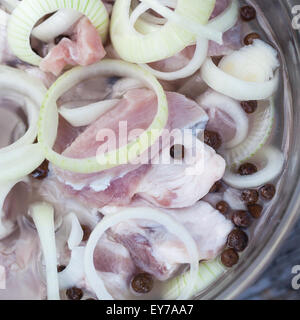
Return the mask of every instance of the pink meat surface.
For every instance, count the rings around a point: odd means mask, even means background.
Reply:
[[[232,28],[227,31],[223,34],[223,43],[224,44],[220,45],[213,41],[209,41],[209,45],[208,56],[219,56],[226,55],[230,53],[234,50],[240,49],[242,45],[241,43],[242,39],[242,25],[239,20],[236,25]],[[216,0],[215,8],[210,18],[212,19],[216,17],[222,13],[228,6],[231,0]]]
[[[66,65],[88,65],[96,62],[102,59],[106,53],[103,47],[101,39],[96,29],[87,18],[82,18],[76,26],[74,35],[73,35],[71,40],[67,38],[63,38],[57,45],[50,50],[46,57],[42,59],[40,65],[41,71],[50,72],[56,75],[60,74]]]
[[[142,270],[150,273],[160,280],[165,280],[171,277],[178,269],[181,265],[189,262],[189,257],[185,248],[179,237],[170,234],[163,226],[151,221],[151,216],[148,220],[132,220],[121,223],[111,229],[111,236],[126,247],[130,254],[136,266]],[[188,230],[198,245],[199,260],[212,259],[218,255],[226,243],[227,237],[233,227],[232,223],[210,205],[204,201],[200,201],[188,208],[178,209],[159,209],[171,216]],[[131,205],[140,207],[141,212],[147,203],[137,202]],[[103,212],[109,214],[110,207],[104,207]],[[113,210],[122,210],[122,208],[114,208]]]
[[[231,140],[235,136],[236,132],[236,124],[234,120],[224,111],[220,109],[218,104],[213,105],[208,108],[206,104],[207,99],[214,98],[215,95],[223,97],[220,94],[210,89],[203,94],[197,98],[198,103],[200,104],[209,115],[209,120],[206,128],[209,130],[218,132],[222,138],[222,142],[227,142]]]
[[[210,41],[209,42],[208,56],[219,56],[226,55],[230,53],[234,50],[239,50],[242,46],[242,25],[240,21],[238,21],[236,25],[227,31],[223,34],[223,43],[224,44],[220,45],[216,42]]]
[[[191,206],[207,194],[214,183],[222,178],[224,173],[226,164],[224,159],[216,153],[213,149],[202,142],[195,137],[190,132],[185,134],[183,143],[184,147],[184,158],[182,163],[173,163],[170,153],[170,147],[164,148],[160,155],[168,164],[153,164],[138,187],[137,194],[158,207],[175,208],[179,208]],[[182,139],[175,137],[174,145],[182,145]]]
[[[214,9],[212,13],[210,18],[212,19],[219,15],[220,14],[228,7],[229,3],[230,0],[216,0],[215,8]]]
[[[173,56],[169,58],[159,61],[151,63],[150,66],[153,68],[163,72],[170,72],[178,70],[182,68],[187,65],[192,58],[194,54],[195,48],[195,46],[188,46],[180,52]]]
[[[122,244],[118,243],[111,239],[105,234],[101,239],[98,244],[94,252],[94,264],[97,271],[99,271],[107,289],[110,293],[115,299],[126,299],[130,298],[130,282],[132,278],[137,271],[129,252]]]
[[[63,184],[63,188],[66,193],[80,198],[91,206],[102,207],[108,203],[123,204],[128,204],[135,193],[141,180],[150,168],[149,164],[130,164],[126,165],[121,165],[109,170],[106,170],[97,174],[83,175],[56,169],[55,171],[58,178]],[[103,141],[97,141],[96,137],[100,129],[112,129],[118,137],[119,131],[119,121],[127,121],[128,127],[128,132],[133,129],[139,128],[143,130],[149,126],[157,109],[157,103],[154,93],[146,89],[136,89],[127,92],[124,97],[115,108],[108,112],[88,127],[83,133],[79,135],[71,145],[65,150],[63,154],[69,157],[76,158],[82,158],[95,156],[98,149],[103,143]],[[197,124],[203,127],[208,119],[204,111],[194,102],[177,93],[167,93],[169,105],[169,116],[167,128],[172,129],[177,128],[192,127]],[[159,152],[159,148],[152,148],[156,153],[150,155],[154,157]]]

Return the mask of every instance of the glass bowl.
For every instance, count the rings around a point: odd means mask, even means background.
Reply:
[[[269,207],[263,217],[251,232],[249,246],[240,257],[239,263],[233,268],[224,273],[221,277],[202,292],[197,295],[195,299],[234,299],[248,287],[252,284],[272,260],[279,248],[283,243],[300,214],[300,161],[299,157],[300,145],[300,57],[300,24],[298,31],[292,25],[293,18],[292,9],[295,5],[300,5],[299,0],[250,0],[246,2],[256,7],[258,12],[263,12],[264,17],[259,17],[258,21],[265,31],[265,38],[272,42],[276,41],[281,58],[283,75],[280,90],[276,98],[279,115],[276,120],[276,126],[284,126],[284,135],[282,139],[282,130],[276,142],[286,152],[286,165],[278,185],[277,197]]]

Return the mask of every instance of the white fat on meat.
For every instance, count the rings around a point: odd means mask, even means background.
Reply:
[[[226,165],[225,160],[210,147],[199,140],[190,132],[186,132],[184,138],[177,136],[174,140],[174,145],[184,145],[184,152],[182,161],[176,160],[172,163],[174,159],[170,156],[170,147],[164,148],[159,156],[164,161],[170,164],[153,164],[151,168],[147,173],[138,187],[136,194],[159,207],[174,208],[178,208],[187,207],[195,203],[207,194],[214,183],[223,177]]]
[[[163,226],[151,221],[151,216],[148,220],[132,220],[120,223],[111,229],[109,235],[124,246],[129,252],[136,266],[142,270],[148,272],[160,280],[165,280],[173,276],[183,264],[189,263],[189,257],[185,247],[180,238],[168,233]],[[232,223],[228,220],[208,203],[203,201],[199,201],[193,206],[187,208],[177,209],[159,209],[171,216],[188,229],[196,242],[198,248],[199,260],[207,260],[215,258],[221,251],[226,243],[227,237],[233,227]],[[102,211],[105,215],[114,212],[121,211],[123,207],[104,207]],[[146,202],[136,201],[131,205],[139,207],[143,210],[143,207],[148,206]]]

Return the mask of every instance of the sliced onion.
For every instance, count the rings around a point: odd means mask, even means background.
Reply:
[[[0,65],[0,89],[4,91],[6,90],[15,92],[20,94],[31,99],[39,108],[43,100],[47,90],[41,81],[34,77],[28,75],[25,71],[9,67],[9,66]]]
[[[7,153],[1,154],[0,161],[0,182],[2,182],[21,178],[29,174],[33,171],[44,161],[45,157],[40,144],[36,143],[37,144],[30,144],[22,146],[18,148],[14,149]]]
[[[83,231],[81,227],[80,223],[75,213],[70,213],[67,217],[66,219],[68,219],[71,226],[71,228],[68,240],[68,246],[70,250],[72,250],[80,244],[82,240],[83,236]]]
[[[236,23],[238,19],[239,9],[239,5],[237,0],[232,0],[228,7],[219,15],[208,22],[207,26],[217,31],[223,32],[223,33],[227,31],[233,27]],[[140,19],[136,23],[136,28],[140,33],[146,34],[154,30],[158,30],[160,27],[154,24],[164,24],[167,20],[164,18],[159,18],[151,15],[145,12]],[[169,4],[163,3],[164,4],[171,8],[177,7],[169,3]]]
[[[77,127],[82,126],[86,126],[90,124],[97,119],[102,115],[114,107],[121,100],[117,99],[110,100],[106,100],[98,102],[84,106],[76,108],[69,108],[65,105],[63,105],[59,108],[59,112],[63,118],[69,122],[72,126]]]
[[[38,140],[47,159],[57,166],[63,169],[75,172],[84,173],[92,173],[97,172],[120,165],[115,159],[121,159],[126,163],[130,162],[149,148],[159,137],[168,120],[168,105],[165,93],[159,82],[147,71],[135,65],[117,60],[104,60],[91,66],[74,68],[64,74],[52,85],[47,94],[40,112]],[[58,119],[58,115],[56,101],[62,94],[84,79],[105,75],[114,75],[137,78],[156,93],[158,100],[158,105],[157,112],[150,126],[135,140],[120,148],[101,155],[97,157],[93,157],[84,159],[77,159],[69,158],[55,152],[52,148],[57,137]],[[131,148],[139,150],[134,154],[130,152]]]
[[[55,238],[54,215],[54,211],[53,207],[49,204],[44,202],[38,202],[30,205],[29,213],[32,217],[39,235],[40,240],[44,257],[46,267],[47,289],[47,296],[48,300],[59,300],[59,290],[58,279],[57,264],[56,247]]]
[[[196,281],[194,282],[193,295],[197,294],[206,288],[219,278],[219,276],[223,274],[226,270],[222,264],[221,265],[217,258],[216,260],[213,260],[205,262],[201,262],[199,265],[198,275]],[[162,295],[164,300],[174,300],[185,288],[189,280],[188,277],[188,273],[185,273],[172,279],[166,282],[163,286],[162,291]]]
[[[129,22],[132,29],[134,26],[139,17],[144,13],[150,8],[149,5],[148,5],[144,3],[140,3],[132,12],[130,16]]]
[[[167,20],[163,18],[158,17],[146,12],[149,8],[149,6],[139,2],[138,0],[133,1],[133,2],[136,6],[132,13],[130,17],[130,22],[132,27],[134,26],[141,14],[141,18],[144,22],[152,24],[156,24],[161,25],[165,24]],[[170,8],[176,9],[177,1],[161,0],[161,3]],[[139,10],[136,8],[140,6]],[[145,10],[146,6],[148,9]]]
[[[84,262],[86,278],[89,284],[96,294],[99,299],[109,300],[113,299],[105,287],[103,281],[99,276],[94,265],[94,251],[99,240],[106,230],[123,221],[130,219],[144,219],[154,221],[162,225],[171,233],[180,237],[186,248],[190,258],[190,269],[187,284],[183,290],[178,294],[177,299],[189,299],[193,293],[193,289],[197,278],[199,264],[198,263],[198,252],[196,243],[188,231],[180,224],[173,219],[168,215],[160,211],[147,207],[127,208],[118,213],[105,216],[102,221],[98,223],[98,224],[92,232],[86,246]]]
[[[201,75],[203,79],[207,84],[210,87],[216,91],[221,93],[234,99],[243,101],[254,100],[261,100],[266,99],[272,96],[276,90],[278,86],[279,80],[279,72],[277,71],[272,79],[268,81],[256,83],[257,82],[250,82],[238,79],[226,73],[217,67],[209,57],[204,63],[201,68]]]
[[[42,83],[36,79],[30,76],[23,71],[4,66],[0,66],[0,88],[1,92],[6,92],[10,95],[15,93],[24,97],[27,111],[29,127],[25,135],[11,145],[0,149],[0,181],[17,180],[25,176],[30,173],[43,162],[44,156],[39,144],[33,144],[37,134],[37,124],[39,109],[46,93],[46,89]]]
[[[273,99],[269,99],[268,101],[263,101],[259,102],[257,111],[250,115],[249,114],[250,121],[252,124],[251,128],[247,137],[242,143],[235,147],[230,149],[226,150],[225,155],[226,160],[229,165],[235,164],[239,164],[246,161],[249,158],[253,156],[264,146],[268,139],[272,131],[274,120],[274,116],[275,112]]]
[[[173,72],[163,72],[156,70],[145,64],[142,65],[158,78],[164,80],[175,80],[185,78],[190,76],[196,72],[200,68],[204,61],[207,55],[208,45],[208,40],[198,37],[196,44],[196,50],[192,59],[188,64],[188,65],[181,69]],[[221,32],[225,32],[231,28],[235,25],[238,18],[238,4],[236,0],[233,0],[226,10],[221,14],[215,18],[209,21],[208,26],[216,30]],[[134,21],[130,22],[134,25],[134,24],[138,16],[134,16]],[[144,5],[143,9],[145,10],[149,6]],[[134,10],[133,14],[136,12]],[[137,13],[143,12],[142,11]]]
[[[26,98],[25,99],[25,107],[27,112],[28,124],[28,129],[23,136],[13,143],[6,147],[0,149],[0,155],[8,152],[19,147],[30,144],[34,141],[37,135],[37,124],[39,112],[39,109],[37,105],[33,103],[30,99]]]
[[[269,146],[264,148],[251,159],[251,161],[256,161],[261,163],[264,162],[264,167],[257,172],[251,175],[242,176],[237,173],[233,173],[232,168],[227,168],[224,175],[223,179],[227,184],[231,186],[239,189],[248,188],[253,188],[258,187],[276,178],[281,172],[283,168],[284,162],[284,156],[282,152],[274,147]]]
[[[3,223],[2,219],[5,215],[4,211],[3,210],[5,200],[9,193],[15,185],[22,181],[24,182],[28,182],[28,179],[24,178],[22,179],[9,181],[4,183],[0,183],[0,239],[3,239],[13,231],[15,227],[13,223],[12,222],[8,220],[4,222]]]
[[[52,41],[58,36],[63,34],[69,30],[79,19],[82,15],[81,13],[71,9],[61,9],[43,22],[33,29],[32,34],[35,38],[47,43]]]
[[[84,259],[85,247],[76,247],[72,249],[70,261],[67,266],[63,271],[58,274],[59,281],[59,285],[60,289],[67,289],[76,286],[83,280],[85,275],[84,270]]]
[[[170,21],[187,30],[193,34],[200,37],[215,41],[220,44],[223,44],[222,37],[222,33],[209,27],[209,25],[205,26],[199,23],[195,23],[194,20],[190,20],[181,15],[165,6],[157,0],[140,0],[146,4],[152,9]]]
[[[146,64],[141,65],[148,70],[154,75],[158,78],[164,80],[175,80],[185,78],[192,75],[193,74],[199,69],[206,58],[208,49],[208,41],[202,38],[198,38],[197,41],[196,45],[196,49],[193,57],[187,65],[181,69],[176,71],[170,72],[162,72],[154,69],[148,65]]]
[[[212,19],[208,22],[208,26],[213,29],[218,31],[225,32],[232,28],[236,23],[238,19],[239,11],[239,5],[237,0],[231,0],[231,1],[230,5],[226,8],[226,10],[216,17]]]
[[[227,114],[232,118],[236,125],[236,129],[235,136],[231,140],[224,143],[224,147],[228,149],[233,148],[238,145],[246,139],[248,132],[249,125],[247,116],[241,107],[240,103],[228,97],[216,92],[210,91],[204,94],[197,99],[198,104],[203,107],[206,111],[216,108],[222,111]]]
[[[33,51],[30,44],[30,37],[31,31],[36,23],[45,15],[56,11],[60,9],[73,9],[87,16],[98,31],[103,42],[105,42],[107,36],[109,19],[108,14],[101,0],[91,0],[87,1],[83,0],[74,0],[70,1],[62,0],[51,1],[37,0],[23,0],[16,8],[11,15],[8,27],[8,42],[11,49],[16,56],[20,59],[34,65],[39,65],[42,58]]]
[[[253,40],[253,44],[245,46],[238,50],[234,51],[228,55],[224,56],[219,63],[218,68],[238,79],[251,82],[260,83],[267,81],[272,78],[273,78],[275,70],[279,68],[280,64],[278,59],[278,55],[277,50],[270,45],[263,41],[258,39]]]
[[[136,31],[139,30],[138,25],[144,23],[145,27],[150,25],[144,22],[140,18],[137,22],[135,30],[130,24],[130,8],[131,0],[116,0],[113,9],[110,31],[112,42],[115,49],[122,59],[128,61],[136,63],[148,63],[165,59],[172,56],[181,51],[187,46],[195,42],[196,36],[179,25],[171,21],[167,21],[165,25],[158,28],[155,24],[152,32],[146,35]],[[174,13],[181,21],[180,16],[189,21],[193,20],[193,25],[210,32],[219,39],[220,33],[210,29],[205,26],[214,7],[214,1],[200,0],[185,0],[178,0]]]

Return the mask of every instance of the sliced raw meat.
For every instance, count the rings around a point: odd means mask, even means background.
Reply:
[[[186,132],[183,140],[181,136],[177,136],[174,140],[174,145],[184,145],[184,158],[182,163],[176,163],[182,161],[174,161],[170,154],[170,146],[164,148],[159,156],[168,164],[153,164],[151,168],[146,175],[138,187],[136,194],[159,207],[174,208],[179,208],[191,206],[207,194],[214,183],[223,177],[226,164],[224,159],[220,156],[211,148],[198,139],[190,132]]]
[[[148,220],[133,220],[121,223],[111,229],[111,236],[127,248],[136,266],[143,270],[152,274],[158,279],[163,280],[167,279],[173,275],[181,264],[185,264],[189,262],[189,258],[185,248],[179,237],[177,237],[167,232],[164,227]],[[180,209],[158,209],[170,215],[180,223],[184,225],[191,234],[198,245],[199,260],[212,259],[218,255],[226,243],[227,236],[233,227],[232,223],[210,205],[203,201],[199,201],[195,205],[188,208]],[[145,203],[139,202],[131,204],[140,207],[142,211]],[[103,209],[104,213],[109,212],[109,207]],[[115,208],[115,210],[122,210],[122,208]]]
[[[136,267],[133,262],[130,255],[128,250],[122,245],[108,238],[109,237],[105,234],[100,240],[94,252],[94,262],[96,270],[100,272],[100,275],[104,282],[106,287],[112,296],[117,299],[125,299],[130,297],[130,282],[133,276],[136,271]]]
[[[228,7],[229,3],[230,0],[216,0],[215,8],[214,9],[211,15],[210,19],[212,19],[219,15],[220,14]]]
[[[223,34],[223,43],[224,44],[220,45],[218,43],[211,41],[209,41],[208,57],[209,56],[218,56],[227,55],[231,53],[232,51],[240,49],[242,46],[242,25],[240,21],[238,21],[236,25],[227,31]]]
[[[208,88],[207,84],[205,83],[201,77],[200,72],[201,71],[197,71],[194,75],[187,79],[186,80],[178,90],[179,93],[184,95],[189,98],[194,100],[207,90]]]
[[[220,95],[214,91],[210,89],[203,94],[197,98],[197,100],[201,106],[205,109],[208,114],[209,118],[206,128],[208,130],[214,131],[218,132],[221,136],[223,142],[227,142],[231,140],[235,136],[236,132],[236,123],[225,111],[220,109],[218,105],[211,107],[211,104],[208,109],[205,103],[206,98],[213,97],[215,94]]]
[[[19,222],[19,230],[17,231],[8,238],[0,242],[0,265],[5,266],[5,278],[6,286],[5,290],[0,290],[0,299],[5,300],[40,300],[46,298],[46,294],[45,279],[42,278],[42,271],[40,267],[42,259],[38,235],[32,228],[28,226],[20,219]]]
[[[106,53],[103,47],[101,39],[96,29],[87,18],[82,18],[76,26],[75,33],[72,38],[73,39],[64,38],[54,47],[50,51],[40,64],[41,70],[52,73],[56,75],[60,74],[66,65],[88,65],[96,62],[102,59]]]
[[[226,55],[230,53],[234,50],[239,50],[242,46],[242,25],[239,19],[235,26],[227,31],[223,35],[223,43],[224,44],[220,45],[213,41],[209,41],[208,56],[219,56]],[[215,8],[211,16],[211,20],[219,15],[229,6],[230,0],[216,0]]]
[[[178,70],[183,68],[183,67],[187,65],[192,58],[194,54],[195,48],[195,46],[188,46],[180,52],[173,56],[169,58],[159,61],[151,63],[150,66],[153,68],[163,72],[170,72]]]
[[[150,168],[149,164],[131,164],[127,165],[121,165],[109,170],[95,174],[86,175],[63,171],[57,169],[56,174],[58,178],[63,184],[64,191],[68,194],[78,197],[82,199],[91,206],[101,207],[109,203],[122,204],[124,205],[129,203],[131,198],[136,192],[138,185],[143,177]],[[120,121],[127,121],[128,127],[128,132],[137,128],[144,130],[150,125],[156,111],[156,99],[154,93],[145,89],[136,89],[128,92],[115,108],[108,112],[92,124],[80,135],[75,140],[65,151],[64,155],[74,158],[84,158],[90,156],[95,156],[97,150],[103,142],[95,140],[98,132],[102,129],[112,129],[118,138],[119,133],[119,129],[118,125]],[[194,102],[179,94],[173,93],[167,93],[169,105],[169,118],[167,126],[170,129],[190,127],[197,127],[204,128],[208,118],[204,111]],[[159,148],[152,148],[156,153],[150,155],[155,157],[159,151]]]
[[[3,207],[4,208],[0,207],[0,239],[6,238],[9,235],[16,230],[17,226],[17,221],[22,215],[26,214],[28,206],[29,190],[27,183],[26,185],[25,180],[17,183],[13,186],[13,182],[7,189],[5,185],[0,187],[4,193],[4,195],[9,191],[4,201]],[[10,191],[8,190],[12,187]]]

